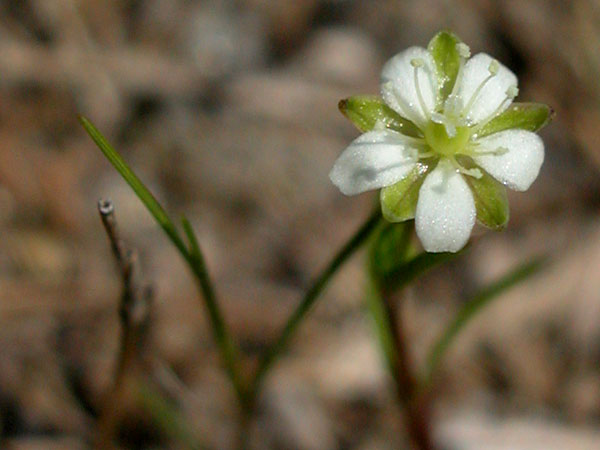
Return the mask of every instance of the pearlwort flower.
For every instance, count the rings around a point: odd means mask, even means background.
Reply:
[[[526,191],[537,177],[544,158],[544,144],[535,132],[549,121],[552,109],[542,104],[512,102],[518,93],[517,78],[510,70],[489,55],[481,53],[471,57],[469,48],[450,32],[440,32],[432,39],[427,48],[411,47],[395,56],[384,65],[381,77],[381,99],[376,97],[352,97],[340,102],[340,109],[364,134],[353,141],[337,160],[330,174],[331,181],[347,196],[379,188],[383,216],[389,221],[400,222],[414,218],[417,234],[427,252],[457,252],[467,243],[476,219],[482,224],[493,229],[504,229],[508,220],[508,205],[505,187],[518,191]]]

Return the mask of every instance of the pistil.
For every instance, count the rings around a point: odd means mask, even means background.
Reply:
[[[454,126],[452,137],[447,130],[446,124],[440,124],[430,120],[424,130],[425,139],[431,148],[438,154],[442,156],[451,156],[458,153],[463,153],[463,151],[468,145],[471,135],[469,128],[464,126]],[[444,120],[448,120],[446,117]]]

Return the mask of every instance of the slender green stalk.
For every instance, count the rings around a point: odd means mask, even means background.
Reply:
[[[410,244],[412,233],[410,222],[401,224],[388,224],[379,228],[371,242],[367,267],[369,275],[367,295],[369,309],[372,316],[387,365],[395,384],[397,401],[402,410],[405,425],[412,447],[421,450],[430,450],[434,449],[431,431],[428,397],[417,395],[417,380],[404,326],[405,319],[402,313],[401,297],[392,294],[394,290],[398,290],[423,273],[440,262],[440,258],[446,258],[447,254],[441,257],[425,254],[409,257],[412,250]]]
[[[203,259],[201,250],[196,236],[192,226],[188,219],[183,215],[181,219],[182,227],[188,240],[189,244],[189,253],[190,257],[195,258]]]
[[[206,268],[205,261],[192,228],[186,218],[182,220],[183,227],[189,241],[189,248],[181,237],[177,228],[164,209],[140,179],[134,173],[115,149],[108,142],[92,123],[84,117],[80,117],[81,124],[109,161],[121,175],[153,216],[190,267],[198,282],[208,314],[212,332],[225,366],[228,375],[241,403],[246,397],[245,386],[241,378],[238,366],[238,352],[235,344],[228,330],[216,297],[216,293]]]
[[[249,389],[249,404],[252,404],[261,387],[263,381],[269,370],[287,346],[291,338],[298,327],[332,277],[337,271],[367,239],[382,219],[379,206],[354,235],[339,251],[321,273],[315,279],[298,306],[289,318],[277,340],[269,347],[260,362]]]
[[[212,327],[213,334],[218,345],[224,362],[226,370],[238,397],[239,401],[243,403],[246,398],[246,386],[240,372],[238,363],[239,359],[239,353],[236,345],[226,325],[216,297],[215,290],[207,270],[204,257],[200,249],[198,242],[188,221],[185,218],[182,222],[185,231],[190,241],[190,251],[185,253],[184,257],[195,276],[201,289]]]
[[[432,450],[436,448],[431,434],[429,398],[423,395],[418,395],[418,387],[414,367],[406,337],[404,319],[401,306],[398,301],[389,294],[385,295],[379,291],[381,303],[385,312],[385,317],[391,340],[391,349],[394,355],[389,361],[395,383],[398,402],[403,410],[407,430],[410,440],[415,448],[419,450]]]
[[[403,267],[413,258],[409,259],[409,255],[413,250],[411,244],[414,226],[411,221],[400,223],[394,223],[384,222],[373,234],[370,242],[366,267],[368,275],[366,294],[367,304],[390,374],[395,377],[397,372],[393,369],[396,365],[395,356],[394,338],[389,325],[386,308],[383,301],[381,281],[392,271],[397,271],[399,266]]]
[[[134,192],[143,203],[173,243],[182,254],[187,253],[185,245],[181,239],[175,226],[164,209],[152,194],[126,163],[120,155],[93,124],[84,117],[80,116],[79,119],[83,127],[105,156],[129,185],[130,185]]]

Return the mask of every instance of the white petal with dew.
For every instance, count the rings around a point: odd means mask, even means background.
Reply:
[[[544,145],[542,139],[536,134],[530,131],[513,129],[499,132],[483,138],[476,141],[482,151],[486,151],[484,155],[473,157],[474,161],[496,179],[516,191],[526,191],[537,177],[544,159]],[[496,154],[492,153],[498,149],[501,149]]]
[[[425,179],[419,193],[415,219],[416,231],[426,251],[431,252],[457,252],[465,246],[468,240],[475,222],[476,210],[473,196],[465,180],[447,160],[442,159],[436,168]]]
[[[426,124],[427,116],[435,107],[437,91],[437,80],[435,76],[433,60],[426,49],[419,47],[410,47],[389,60],[382,69],[381,80],[381,93],[384,100],[388,105],[402,116],[413,121],[420,126]],[[418,85],[428,114],[423,113],[415,81],[415,70],[417,70],[418,78]],[[416,69],[412,64],[413,60],[423,61],[423,65]]]
[[[511,86],[517,86],[518,81],[513,72],[499,62],[495,68],[497,71],[495,75],[488,80],[476,96],[466,114],[467,119],[475,124],[484,121],[502,105],[498,113],[510,106],[511,100],[505,101],[507,98],[507,92]],[[463,73],[458,93],[466,107],[471,99],[485,79],[490,76],[490,64],[495,65],[493,63],[494,59],[485,53],[479,53],[468,60],[464,67]]]
[[[367,132],[354,140],[344,151],[337,160],[329,175],[332,182],[346,195],[353,195],[394,184],[408,174],[417,162],[416,151],[402,134],[388,130]]]

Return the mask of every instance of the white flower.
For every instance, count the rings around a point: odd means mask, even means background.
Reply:
[[[361,129],[369,130],[353,141],[337,160],[330,174],[331,181],[346,195],[354,195],[370,190],[383,188],[381,194],[384,215],[390,220],[401,221],[414,217],[417,234],[427,252],[457,252],[467,243],[476,219],[487,225],[498,228],[505,225],[509,217],[504,188],[491,178],[514,190],[526,191],[537,177],[544,158],[544,143],[534,132],[546,123],[550,114],[549,108],[535,104],[511,104],[518,93],[516,76],[507,68],[486,54],[481,53],[469,58],[469,48],[451,33],[439,33],[427,48],[412,47],[395,56],[384,66],[381,77],[381,93],[383,100],[372,115],[372,126],[362,124]],[[489,205],[503,209],[497,223],[486,219]],[[405,128],[390,126],[392,112],[397,113],[397,119]],[[368,118],[368,108],[363,105],[356,113]],[[352,111],[343,111],[353,120]]]

